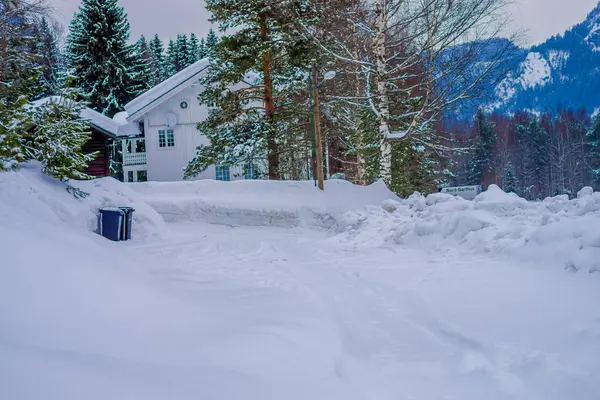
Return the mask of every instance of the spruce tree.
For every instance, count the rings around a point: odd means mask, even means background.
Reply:
[[[201,38],[199,43],[198,50],[198,59],[204,59],[207,55],[205,39],[203,38]]]
[[[529,130],[531,136],[532,146],[531,163],[533,183],[536,190],[534,194],[539,198],[549,191],[549,180],[548,178],[550,166],[549,153],[550,153],[549,144],[549,137],[546,131],[541,126],[537,118],[534,117],[530,123]]]
[[[65,68],[59,48],[55,31],[50,25],[44,15],[39,22],[35,23],[32,32],[31,53],[36,56],[36,60],[41,69],[38,81],[41,91],[33,100],[57,94],[60,87],[64,84],[65,74],[64,68]]]
[[[185,177],[193,177],[212,164],[245,164],[267,159],[269,179],[281,179],[285,172],[282,168],[282,161],[297,150],[297,146],[309,144],[307,76],[313,48],[291,28],[294,19],[310,17],[303,15],[302,2],[281,2],[277,3],[261,0],[206,0],[206,8],[223,31],[236,27],[235,32],[217,39],[214,31],[209,32],[206,43],[211,62],[208,72],[201,80],[206,90],[199,95],[202,103],[216,105],[206,120],[199,125],[199,130],[208,137],[211,145],[199,147],[197,155],[190,163],[185,172]],[[248,86],[240,90],[232,91],[231,86],[237,86],[243,82]]]
[[[179,34],[175,43],[176,49],[176,71],[178,72],[184,69],[188,66],[188,39],[186,34]]]
[[[512,162],[509,162],[505,169],[504,184],[502,189],[507,193],[514,193],[519,194],[517,178],[515,172]]]
[[[124,105],[140,93],[147,89],[147,77],[143,76],[144,71],[143,62],[136,54],[136,46],[128,44],[130,29],[124,9],[118,5],[117,0],[83,0],[70,25],[69,34],[67,41],[67,59],[71,73],[75,78],[75,86],[80,88],[83,96],[89,103],[92,108],[110,117],[122,110]]]
[[[199,45],[200,45],[199,41],[197,37],[193,32],[190,36],[188,43],[187,54],[186,62],[188,66],[191,65],[199,60]]]
[[[96,154],[86,154],[82,153],[82,147],[90,138],[90,130],[89,123],[80,118],[80,113],[84,106],[75,99],[76,90],[66,88],[58,99],[54,98],[36,107],[33,113],[32,120],[34,127],[33,133],[27,136],[24,145],[26,158],[41,162],[43,172],[60,180],[64,181],[68,179],[90,179],[91,177],[83,172],[91,161],[95,159]]]
[[[495,125],[490,119],[482,110],[478,110],[475,119],[475,130],[476,136],[473,144],[473,154],[469,164],[469,169],[468,178],[471,184],[481,184],[485,175],[493,171],[493,146],[497,139],[495,129]]]
[[[174,41],[170,40],[166,51],[165,66],[164,70],[167,78],[173,75],[178,72],[178,57],[176,45]]]
[[[21,96],[15,101],[9,102],[7,98],[0,96],[0,171],[16,169],[21,161],[25,159],[23,150],[21,144],[23,135],[27,132],[25,130],[29,123],[29,116],[26,111],[26,107],[28,102],[25,96]]]
[[[18,163],[24,160],[24,154],[21,143],[28,127],[30,119],[27,110],[30,99],[39,97],[43,91],[39,79],[42,69],[39,63],[40,59],[35,51],[36,38],[32,35],[36,30],[36,26],[30,21],[35,21],[35,12],[23,7],[27,4],[16,3],[9,13],[4,11],[0,15],[0,170],[10,170],[18,168]],[[11,23],[17,19],[20,23]]]
[[[154,72],[155,78],[156,83],[159,83],[167,79],[166,67],[165,62],[164,47],[163,43],[156,33],[149,45],[152,55],[153,61],[155,68]]]
[[[216,48],[219,42],[219,38],[217,36],[215,32],[212,28],[210,28],[206,38],[205,45],[205,57],[214,58],[216,55]]]
[[[168,78],[166,60],[165,61],[164,47],[163,43],[157,34],[155,34],[149,46],[152,53],[153,62],[155,66],[155,79],[156,83],[160,83]]]
[[[145,85],[150,88],[154,86],[158,83],[156,79],[157,71],[157,65],[155,64],[153,54],[147,41],[146,40],[145,36],[142,35],[136,44],[136,56],[139,61],[139,66],[138,73],[139,71],[139,76],[146,80]]]

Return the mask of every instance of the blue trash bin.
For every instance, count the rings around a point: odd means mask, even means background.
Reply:
[[[125,222],[125,213],[123,210],[116,208],[106,208],[100,209],[99,228],[99,233],[104,237],[108,239],[113,241],[117,241],[121,240],[122,229]]]
[[[136,210],[131,207],[120,207],[118,208],[124,212],[124,223],[121,230],[121,240],[131,240],[132,236],[133,222],[133,212]]]

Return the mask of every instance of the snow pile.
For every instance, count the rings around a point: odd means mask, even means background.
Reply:
[[[576,199],[569,200],[567,196],[558,196],[539,202],[529,202],[512,193],[506,193],[493,184],[487,191],[477,196],[473,202],[439,192],[425,197],[417,193],[400,201],[385,201],[380,207],[369,207],[363,211],[345,213],[343,233],[331,239],[355,246],[378,246],[390,243],[425,246],[431,251],[448,252],[455,248],[477,253],[506,254],[520,259],[547,265],[560,265],[569,270],[595,272],[600,271],[600,192],[595,192],[590,188],[581,189]]]
[[[268,287],[251,281],[256,272],[236,277],[233,270],[244,269],[218,251],[219,259],[207,260],[202,251],[205,244],[193,237],[186,239],[202,255],[185,264],[163,247],[157,254],[148,254],[164,240],[144,242],[133,241],[121,246],[85,229],[93,222],[95,209],[103,205],[130,204],[137,209],[136,233],[142,226],[146,234],[163,226],[163,220],[124,185],[109,178],[75,184],[91,193],[87,199],[77,200],[67,193],[63,184],[40,174],[38,167],[30,165],[15,173],[0,173],[0,350],[0,399],[148,399],[284,399],[297,400],[323,398],[358,399],[351,389],[336,376],[336,364],[341,352],[339,334],[325,313],[301,292],[291,292],[277,286]],[[228,266],[235,267],[230,273],[219,275]],[[182,243],[170,242],[175,248]]]
[[[32,230],[40,220],[55,224],[63,223],[73,227],[90,231],[96,231],[98,224],[98,209],[107,207],[130,206],[134,208],[134,238],[143,239],[161,235],[166,231],[166,226],[162,217],[140,199],[139,195],[133,191],[126,185],[112,178],[105,178],[88,181],[71,181],[71,185],[90,195],[83,198],[76,198],[66,190],[66,185],[41,173],[39,164],[35,163],[24,164],[19,171],[8,173],[0,173],[0,223],[5,224],[10,223],[12,214],[16,213],[23,216],[29,216]]]
[[[255,226],[300,227],[335,227],[345,212],[378,204],[385,200],[401,200],[380,181],[368,187],[358,186],[342,180],[331,180],[326,182],[325,191],[321,191],[310,181],[267,181],[255,180],[226,182],[207,180],[185,182],[151,182],[130,184],[131,188],[142,195],[144,201],[161,214],[166,221],[204,221],[221,224]]]

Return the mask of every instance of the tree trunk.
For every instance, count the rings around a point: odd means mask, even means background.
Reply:
[[[269,130],[267,135],[268,155],[268,171],[269,179],[274,180],[281,180],[279,168],[279,148],[275,136],[276,134],[273,122],[275,107],[273,95],[273,83],[271,73],[271,55],[268,50],[263,56],[263,80],[264,86],[265,118],[269,124]],[[261,13],[260,18],[261,23],[260,30],[261,41],[265,42],[268,40],[267,17],[265,13]]]
[[[375,25],[377,30],[374,40],[374,50],[376,58],[376,62],[377,102],[379,110],[380,158],[380,177],[387,185],[391,184],[392,177],[391,164],[391,144],[389,141],[390,128],[389,123],[390,116],[389,101],[387,79],[386,42],[386,33],[388,25],[388,21],[386,0],[376,0],[375,5],[375,15],[376,21]]]

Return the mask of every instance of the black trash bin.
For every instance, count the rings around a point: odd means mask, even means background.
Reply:
[[[99,210],[100,214],[99,221],[99,233],[104,237],[110,240],[115,241],[119,241],[121,238],[121,232],[123,228],[125,221],[125,214],[123,210],[116,208],[106,208]]]
[[[121,230],[121,240],[131,240],[132,236],[133,222],[133,212],[136,210],[131,207],[119,207],[119,209],[123,211],[125,215],[124,216],[124,223]]]

